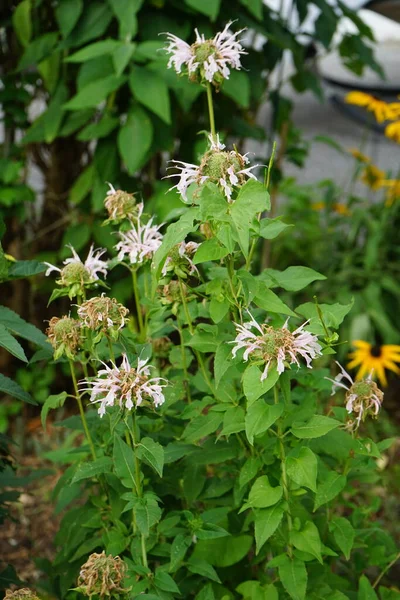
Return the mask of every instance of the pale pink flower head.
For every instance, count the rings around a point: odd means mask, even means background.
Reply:
[[[334,379],[326,378],[333,383],[332,392],[333,396],[339,388],[345,389],[346,409],[349,415],[354,415],[355,419],[350,418],[346,428],[352,431],[357,430],[362,422],[369,414],[376,418],[381,408],[384,395],[377,385],[372,379],[372,372],[364,379],[354,382],[351,377],[340,364],[336,361],[340,371]]]
[[[171,168],[175,168],[179,171],[166,177],[179,177],[178,183],[170,189],[176,189],[185,201],[188,201],[187,194],[188,187],[193,183],[200,185],[208,181],[219,186],[229,203],[234,202],[233,194],[237,192],[244,183],[250,178],[256,180],[256,178],[252,171],[260,165],[246,166],[250,163],[247,154],[242,155],[237,150],[225,151],[225,145],[220,142],[218,134],[215,138],[209,135],[210,149],[204,154],[200,165],[197,165],[180,161],[171,161]]]
[[[108,262],[101,259],[106,250],[104,249],[94,249],[93,244],[84,263],[82,261],[72,246],[68,244],[73,256],[67,259],[62,263],[65,265],[62,269],[48,263],[43,263],[49,266],[45,274],[47,276],[54,271],[60,273],[60,279],[56,281],[59,285],[69,289],[69,296],[72,297],[83,293],[83,288],[95,284],[100,281],[99,275],[107,276],[108,266]]]
[[[196,40],[191,46],[170,32],[166,34],[168,43],[165,49],[170,56],[168,68],[173,67],[178,74],[185,72],[191,81],[202,83],[208,82],[219,88],[224,79],[229,79],[231,69],[241,70],[241,55],[246,54],[238,37],[244,30],[233,33],[228,30],[233,22],[228,22],[222,32],[218,32],[214,38],[206,40],[204,34],[200,34],[195,28]]]
[[[126,354],[122,354],[122,364],[118,367],[113,363],[109,366],[102,362],[104,368],[98,371],[97,376],[93,379],[84,380],[79,384],[82,392],[87,390],[90,394],[90,401],[95,404],[99,402],[98,414],[103,417],[108,407],[118,406],[123,410],[130,411],[145,403],[156,408],[164,403],[165,399],[163,389],[167,384],[165,379],[157,377],[150,378],[150,368],[147,364],[148,360],[138,359],[136,368],[132,367]]]
[[[235,324],[237,335],[234,341],[235,346],[232,351],[234,357],[240,349],[244,349],[243,360],[247,361],[251,358],[258,363],[265,365],[260,380],[262,381],[267,378],[270,368],[276,368],[280,375],[285,369],[286,364],[300,366],[299,357],[304,359],[308,368],[312,368],[312,360],[321,355],[321,347],[316,336],[305,330],[307,322],[302,325],[292,332],[288,328],[288,319],[282,328],[275,328],[265,323],[260,325],[250,314],[251,321],[241,324]]]
[[[198,270],[192,259],[200,244],[192,241],[187,242],[183,241],[175,246],[167,257],[162,270],[163,277],[175,274],[179,277],[186,279],[188,276],[198,272]]]
[[[121,239],[115,247],[118,252],[118,260],[122,261],[127,257],[130,265],[141,265],[147,260],[151,260],[154,254],[161,245],[163,236],[159,231],[162,225],[153,225],[153,217],[146,224],[142,224],[141,217],[143,210],[143,204],[139,204],[140,209],[136,223],[131,222],[131,229],[125,232],[120,230],[119,234]]]

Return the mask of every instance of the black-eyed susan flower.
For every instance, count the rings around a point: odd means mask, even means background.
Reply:
[[[375,346],[363,340],[357,340],[352,343],[356,350],[348,355],[351,360],[348,364],[348,369],[352,369],[359,367],[356,377],[357,381],[361,379],[367,374],[372,372],[372,376],[377,377],[383,386],[387,386],[387,379],[385,369],[389,370],[400,375],[400,368],[395,364],[400,362],[400,345],[387,345]]]
[[[345,103],[363,107],[367,110],[373,113],[377,122],[380,123],[388,120],[392,120],[396,119],[398,112],[397,106],[400,106],[398,103],[392,103],[390,104],[376,97],[364,92],[356,91],[348,93],[345,99]]]
[[[385,136],[393,140],[398,143],[400,143],[400,120],[392,123],[386,126],[385,131]]]
[[[333,211],[338,214],[344,216],[349,216],[351,213],[347,206],[341,203],[334,203],[332,206]],[[316,211],[320,211],[325,209],[328,206],[323,202],[319,202],[312,204],[312,209]]]
[[[396,179],[391,180],[385,180],[382,182],[382,186],[387,188],[386,200],[385,205],[387,206],[391,206],[395,200],[400,199],[400,180]]]
[[[385,179],[385,172],[374,165],[368,164],[363,170],[361,177],[361,181],[366,185],[372,190],[375,191],[381,188]]]

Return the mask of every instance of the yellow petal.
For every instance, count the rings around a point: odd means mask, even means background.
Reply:
[[[376,373],[379,380],[385,388],[387,385],[387,380],[383,366],[381,363],[377,363],[375,367]]]
[[[356,347],[356,348],[365,349],[369,349],[371,348],[371,344],[365,341],[361,340],[356,340],[352,342],[352,345]]]
[[[397,374],[400,374],[400,368],[395,365],[395,363],[390,360],[385,359],[383,362],[384,367],[392,371]]]

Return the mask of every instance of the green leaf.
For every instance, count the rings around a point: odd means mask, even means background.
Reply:
[[[249,403],[252,403],[272,388],[278,380],[279,376],[276,368],[271,368],[269,369],[267,378],[261,381],[261,377],[262,373],[258,367],[254,365],[249,365],[246,369],[243,375],[243,387],[244,393]]]
[[[92,39],[97,39],[102,37],[112,19],[112,13],[107,3],[93,0],[89,3],[84,3],[84,10],[76,24],[76,25],[69,35],[65,43],[68,48],[82,46]]]
[[[329,524],[329,528],[333,533],[334,538],[337,545],[343,553],[347,560],[349,560],[354,541],[355,536],[355,532],[353,526],[346,518],[342,517],[334,517]]]
[[[311,439],[321,437],[330,431],[340,426],[340,422],[334,419],[321,415],[315,415],[306,423],[297,422],[293,423],[291,431],[295,436],[301,439]]]
[[[221,322],[228,312],[230,307],[230,303],[226,300],[220,301],[215,298],[211,298],[209,307],[211,320],[215,323]]]
[[[219,13],[220,8],[221,0],[185,0],[185,3],[192,8],[205,15],[210,17],[211,21],[215,21]]]
[[[89,83],[85,86],[70,100],[64,105],[64,109],[69,110],[79,110],[81,109],[95,107],[105,100],[109,94],[121,87],[125,80],[125,78],[114,75],[110,75],[100,79],[98,79]],[[136,146],[137,141],[135,143]]]
[[[238,537],[230,536],[207,540],[198,540],[191,558],[205,560],[214,566],[219,567],[228,567],[234,565],[245,557],[250,550],[253,544],[253,537],[250,535],[239,535]]]
[[[0,324],[0,347],[6,348],[5,349],[20,360],[25,362],[29,362],[22,347],[19,343],[9,332],[4,325]]]
[[[117,75],[121,75],[129,63],[136,46],[136,44],[129,42],[122,42],[114,51],[112,55],[113,64]]]
[[[191,538],[182,534],[178,534],[174,539],[171,545],[170,564],[170,572],[176,570],[177,567],[179,567],[188,549],[191,544]]]
[[[317,458],[313,452],[308,447],[302,447],[297,451],[295,450],[288,455],[286,461],[286,467],[287,473],[290,479],[300,486],[306,486],[314,492],[316,492],[317,464]]]
[[[8,274],[10,278],[23,278],[33,276],[44,272],[47,268],[47,266],[40,262],[33,260],[19,260],[11,265],[9,269]]]
[[[155,574],[154,581],[154,585],[163,591],[168,592],[175,594],[180,594],[180,590],[173,579],[170,575],[160,568],[157,568]]]
[[[115,471],[124,486],[130,489],[136,489],[135,464],[135,457],[133,449],[116,434],[114,434],[113,457]]]
[[[119,22],[119,36],[121,40],[131,39],[137,32],[137,27],[138,27],[136,14],[143,4],[143,0],[108,0]]]
[[[262,509],[254,511],[255,515],[254,521],[255,525],[256,553],[257,555],[264,544],[273,534],[275,532],[281,521],[284,513],[284,509],[281,504],[278,504],[270,508]]]
[[[232,349],[231,345],[225,343],[221,343],[218,347],[215,354],[214,363],[214,370],[215,384],[218,389],[218,387],[222,378],[227,371],[232,365]]]
[[[140,498],[135,504],[134,510],[138,527],[142,534],[147,537],[149,534],[151,527],[157,523],[160,519],[162,514],[156,498],[151,494],[146,494],[144,498]]]
[[[193,258],[194,264],[198,264],[209,261],[217,261],[223,258],[229,254],[229,250],[225,247],[220,244],[217,238],[212,238],[201,243],[196,252]]]
[[[282,486],[271,487],[268,476],[264,475],[258,478],[257,478],[252,487],[249,494],[248,503],[252,508],[266,508],[275,504],[282,498],[283,490]]]
[[[354,303],[354,299],[352,302],[346,305],[343,305],[338,303],[329,305],[330,304],[319,304],[319,309],[321,310],[326,327],[330,328],[337,329],[343,321],[344,317],[348,314]],[[310,322],[307,326],[307,330],[317,335],[324,335],[325,331],[318,315],[316,304],[311,302],[300,305],[294,310],[299,314],[310,320]]]
[[[56,20],[63,37],[66,38],[70,34],[77,23],[83,9],[83,0],[59,0],[55,9]]]
[[[90,44],[82,49],[68,56],[65,60],[65,62],[77,63],[84,62],[103,55],[107,54],[111,54],[116,48],[120,47],[121,43],[120,41],[112,39],[106,39]]]
[[[371,584],[365,575],[361,575],[359,582],[359,588],[357,596],[357,600],[379,600],[378,596],[374,590]]]
[[[248,75],[243,71],[231,70],[229,78],[224,81],[222,88],[222,93],[234,100],[236,104],[237,104],[244,108],[248,108],[250,103],[250,80]]]
[[[139,458],[147,464],[161,477],[162,477],[164,462],[164,450],[161,444],[148,437],[141,438],[141,440],[136,449],[137,454]]]
[[[246,7],[247,7],[248,11],[257,19],[261,21],[263,16],[263,0],[240,0],[240,3]],[[275,600],[272,597],[271,600]]]
[[[322,564],[322,560],[321,551],[322,547],[318,529],[312,521],[307,521],[304,526],[300,531],[292,530],[290,534],[290,542],[299,550],[311,554]]]
[[[187,562],[187,567],[190,572],[200,575],[218,583],[221,583],[221,581],[212,565],[206,561],[201,559],[196,559],[190,558]]]
[[[259,280],[259,289],[258,296],[254,299],[254,303],[265,311],[274,313],[283,314],[291,316],[296,316],[296,314],[271,290],[267,286],[263,281]]]
[[[288,291],[299,291],[314,281],[319,280],[326,280],[325,276],[310,268],[299,266],[288,267],[288,268],[281,272],[274,269],[266,269],[266,273],[272,277],[272,279],[276,281],[276,284],[271,286],[272,287],[278,286]]]
[[[200,415],[191,421],[182,434],[182,438],[189,443],[193,443],[215,432],[221,424],[223,420],[223,415],[219,412],[210,411],[207,415]]]
[[[322,483],[318,485],[315,499],[314,512],[321,506],[325,504],[335,498],[344,488],[346,484],[346,477],[334,471],[331,471],[326,478]]]
[[[307,582],[307,573],[304,562],[296,558],[291,558],[285,555],[282,559],[278,568],[279,570],[279,576],[283,586],[285,588],[292,600],[305,600],[306,596]]]
[[[223,423],[223,428],[219,435],[220,436],[228,436],[234,433],[237,433],[245,429],[245,413],[243,408],[239,406],[234,407],[230,408],[225,412]]]
[[[71,482],[73,484],[84,479],[92,478],[104,473],[110,473],[112,469],[113,461],[111,457],[104,457],[96,459],[95,461],[88,463],[84,463],[79,465]]]
[[[26,47],[31,39],[32,33],[31,8],[31,0],[24,0],[18,3],[16,7],[12,16],[12,21],[15,32],[22,46]]]
[[[22,401],[33,405],[37,405],[37,402],[32,398],[30,394],[23,389],[19,384],[7,377],[0,373],[0,391],[6,394],[18,399]]]
[[[118,135],[118,148],[129,174],[132,175],[143,165],[152,142],[153,136],[153,127],[150,119],[146,112],[139,106],[134,106],[129,113],[126,123],[120,129]]]
[[[275,239],[281,232],[290,227],[293,227],[293,224],[287,224],[281,221],[282,217],[278,217],[273,219],[269,219],[265,218],[260,220],[260,228],[259,232],[260,236],[266,239]]]
[[[252,446],[254,442],[254,437],[260,435],[269,429],[284,412],[284,405],[281,403],[272,405],[268,404],[262,399],[254,402],[247,410],[245,420],[245,428],[247,439]]]
[[[37,38],[26,47],[24,53],[19,62],[17,69],[19,71],[26,69],[32,66],[36,66],[51,53],[58,40],[58,33],[54,32],[49,32]]]
[[[207,584],[203,587],[200,590],[196,595],[194,600],[215,600],[215,596],[212,585],[210,582],[209,584]]]
[[[170,103],[168,89],[166,82],[158,73],[145,67],[134,66],[129,79],[130,88],[137,100],[163,120],[167,124],[171,124]]]
[[[41,412],[41,420],[43,428],[46,429],[46,421],[48,413],[52,409],[59,408],[63,406],[67,397],[67,392],[62,392],[56,395],[51,395],[47,398],[42,407]]]
[[[14,334],[19,336],[40,346],[47,346],[49,342],[46,336],[35,326],[27,322],[16,313],[7,307],[0,306],[0,323]]]
[[[82,171],[82,172],[76,180],[70,190],[70,200],[72,204],[76,205],[80,203],[88,194],[92,188],[95,173],[94,164],[92,163]]]
[[[265,186],[256,180],[250,179],[242,186],[236,199],[231,208],[231,217],[237,231],[239,244],[244,255],[247,259],[250,237],[250,226],[257,215],[270,208],[270,200],[268,192]]]

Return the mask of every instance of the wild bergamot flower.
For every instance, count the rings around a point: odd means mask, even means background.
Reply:
[[[261,377],[261,381],[267,378],[270,368],[276,368],[280,375],[285,369],[285,363],[300,365],[298,356],[304,357],[307,367],[311,368],[312,360],[321,354],[321,347],[316,336],[304,330],[305,323],[292,332],[287,327],[288,319],[281,328],[276,328],[267,324],[260,325],[250,314],[251,321],[241,324],[235,324],[237,335],[234,341],[235,346],[232,351],[234,357],[240,349],[244,348],[243,360],[246,361],[251,357],[259,363],[265,365]]]
[[[348,365],[348,369],[359,367],[356,377],[357,380],[362,379],[366,373],[372,373],[372,376],[376,375],[383,386],[387,386],[387,381],[385,369],[390,370],[396,374],[400,374],[400,370],[395,363],[400,363],[400,345],[389,345],[375,346],[363,340],[357,340],[351,343],[357,349],[348,355],[352,360]]]
[[[109,216],[105,223],[117,223],[127,219],[131,221],[138,217],[138,214],[140,210],[140,206],[136,202],[135,195],[121,190],[117,190],[109,183],[110,188],[105,199],[104,204]]]
[[[69,358],[73,360],[81,345],[83,340],[80,322],[68,316],[63,316],[62,318],[52,317],[49,322],[49,326],[46,333],[50,342],[54,349],[54,358],[58,359],[64,354]]]
[[[56,281],[58,285],[69,288],[71,297],[82,292],[83,288],[99,281],[99,274],[107,276],[108,265],[107,261],[101,260],[101,256],[107,251],[104,249],[95,249],[92,244],[85,262],[82,262],[72,245],[68,245],[71,251],[73,256],[66,259],[63,263],[65,266],[61,269],[49,263],[43,263],[49,266],[45,274],[47,277],[51,272],[55,271],[60,273],[60,279]]]
[[[162,274],[164,277],[170,274],[175,274],[179,277],[186,279],[190,275],[198,271],[196,266],[193,262],[192,258],[200,244],[192,241],[187,242],[183,241],[181,243],[176,245],[171,251],[167,257],[162,270]]]
[[[163,237],[159,230],[162,225],[153,225],[153,217],[145,225],[141,221],[143,210],[142,202],[139,206],[138,217],[135,223],[131,222],[131,229],[125,232],[121,230],[119,233],[121,240],[115,247],[118,252],[118,260],[122,261],[127,256],[131,265],[141,264],[146,260],[150,260],[161,244]]]
[[[180,172],[166,177],[179,177],[178,183],[170,189],[177,189],[185,201],[187,201],[187,189],[193,183],[200,185],[208,181],[220,186],[229,203],[233,201],[232,197],[233,191],[245,183],[248,178],[257,179],[251,171],[259,166],[246,167],[250,162],[246,155],[241,155],[237,150],[225,151],[225,145],[220,142],[218,134],[215,139],[211,134],[209,137],[210,145],[210,149],[204,154],[200,165],[193,164],[180,161],[171,161],[173,166],[169,168],[176,167]]]
[[[130,589],[124,587],[123,583],[126,573],[127,566],[119,556],[113,557],[111,554],[107,556],[104,551],[100,554],[94,553],[90,555],[86,563],[81,568],[78,580],[78,590],[82,593],[90,598],[93,596],[98,596],[102,599],[106,596],[114,596],[120,594],[126,594]]]
[[[170,56],[168,68],[173,67],[178,74],[182,73],[182,68],[186,71],[190,80],[201,83],[206,82],[212,83],[216,87],[220,86],[224,79],[229,79],[230,69],[241,70],[240,56],[246,53],[237,37],[242,33],[243,29],[235,33],[230,33],[229,28],[233,22],[228,22],[223,31],[216,34],[214,38],[206,40],[204,34],[200,34],[195,28],[196,41],[191,45],[171,33],[166,34],[169,43],[165,49]]]
[[[4,598],[6,600],[39,600],[39,599],[35,592],[34,592],[28,588],[21,588],[14,591],[6,590]]]
[[[115,339],[117,339],[119,330],[123,328],[126,323],[126,318],[130,310],[126,308],[114,298],[109,298],[102,294],[101,296],[92,298],[84,302],[78,309],[78,315],[83,325],[92,330],[98,332],[100,338],[102,333]]]
[[[102,417],[106,412],[107,407],[111,407],[117,404],[122,409],[131,410],[141,405],[145,402],[150,403],[157,407],[163,404],[165,400],[163,390],[166,385],[166,380],[158,377],[149,378],[151,368],[147,364],[148,360],[138,359],[136,369],[130,365],[127,355],[123,353],[121,365],[118,367],[113,363],[109,366],[103,362],[104,369],[99,370],[96,378],[84,380],[80,384],[82,391],[90,391],[90,402],[95,403],[101,403],[97,413]]]
[[[326,378],[333,383],[332,394],[333,396],[339,387],[346,390],[346,409],[349,415],[355,415],[356,419],[349,422],[349,429],[357,429],[362,421],[369,415],[376,417],[380,410],[384,395],[377,385],[372,379],[372,372],[365,378],[355,382],[340,364],[336,361],[341,372],[334,379]]]

